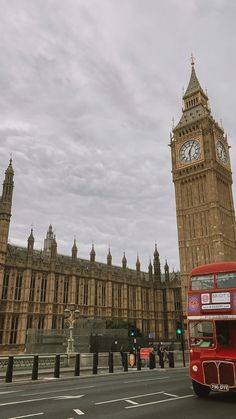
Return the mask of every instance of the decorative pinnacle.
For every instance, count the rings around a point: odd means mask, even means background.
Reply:
[[[193,53],[191,53],[191,65],[194,66],[195,62],[195,56],[194,58]]]

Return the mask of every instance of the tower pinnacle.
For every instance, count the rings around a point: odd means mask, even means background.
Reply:
[[[195,64],[195,56],[194,58],[193,53],[191,53],[191,65],[194,66]]]

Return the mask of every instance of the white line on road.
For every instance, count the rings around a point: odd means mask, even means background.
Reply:
[[[126,381],[122,382],[124,383],[136,383],[134,382],[138,383],[148,381],[152,381],[161,380],[169,378],[170,377],[165,376],[167,377],[160,377],[149,379],[139,380],[141,379]]]
[[[82,397],[85,395],[79,395],[71,396],[73,395],[66,396],[67,395],[63,396],[57,396],[54,398],[58,400],[59,398],[60,400],[63,399],[63,400],[70,399],[77,399]]]
[[[116,399],[105,401],[95,403],[95,405],[99,405],[104,404],[111,403],[124,400],[137,398],[141,397],[145,397],[158,394],[163,394],[163,391],[158,392],[152,393],[138,395],[136,396],[127,397],[118,399]]]
[[[39,413],[33,414],[33,413],[29,415],[28,415],[13,417],[7,419],[18,419],[30,417],[42,415],[45,413]]]
[[[194,395],[192,394],[190,395],[182,396],[169,399],[167,399],[151,402],[140,404],[133,406],[126,406],[125,408],[127,409],[140,407],[156,404],[163,403],[167,402],[174,401],[186,398],[193,397]]]
[[[37,398],[36,399],[22,400],[13,402],[13,401],[5,403],[1,403],[0,406],[1,408],[1,406],[14,405],[26,403],[35,402],[40,401],[53,399],[56,400],[64,400],[56,396],[52,396],[54,397]]]
[[[80,411],[82,410],[77,409],[73,409],[75,413],[77,413],[79,415],[84,415],[84,412]]]
[[[41,398],[35,399],[25,400],[17,401],[13,402],[13,401],[5,403],[1,403],[0,406],[1,408],[1,406],[14,405],[18,404],[27,403],[38,401],[53,399],[55,399],[55,395],[54,397]]]
[[[21,392],[24,390],[13,390],[11,391],[0,391],[0,395],[13,393],[17,392]]]
[[[168,393],[164,392],[166,393],[162,393],[168,396],[175,397],[180,397],[177,395]]]
[[[48,389],[47,391],[41,392],[28,393],[24,394],[24,398],[26,396],[33,396],[38,394],[42,395],[43,394],[56,393],[61,392],[65,392],[65,391],[69,392],[73,390],[81,390],[88,389],[96,387],[95,385],[90,385],[92,386],[76,387],[72,387],[68,389],[69,388],[62,389],[58,389],[54,390]]]
[[[133,405],[137,405],[138,403],[132,400],[130,400],[126,399],[125,401]]]

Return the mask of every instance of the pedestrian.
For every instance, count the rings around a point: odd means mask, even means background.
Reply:
[[[122,366],[124,366],[124,349],[123,345],[121,345],[120,350],[121,359],[122,363]]]

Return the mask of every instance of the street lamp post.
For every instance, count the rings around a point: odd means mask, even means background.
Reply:
[[[65,309],[64,312],[65,317],[69,330],[69,337],[67,340],[67,353],[73,353],[74,351],[74,343],[73,332],[74,326],[79,316],[80,311],[76,309],[75,308],[72,304],[70,307]]]

